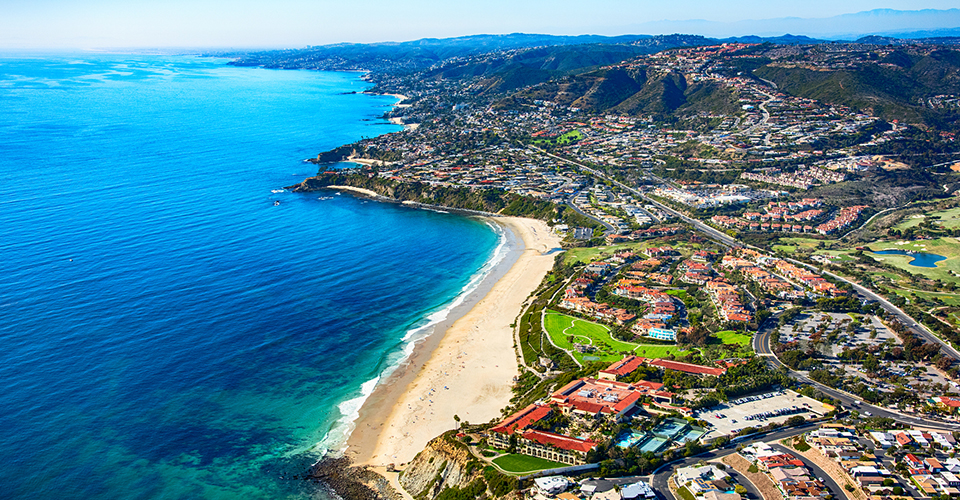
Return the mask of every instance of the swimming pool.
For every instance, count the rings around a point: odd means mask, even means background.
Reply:
[[[630,448],[636,445],[647,437],[649,433],[633,431],[625,431],[619,435],[616,441],[616,446],[623,448]]]

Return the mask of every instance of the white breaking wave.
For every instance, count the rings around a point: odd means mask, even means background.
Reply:
[[[486,221],[498,236],[498,243],[491,256],[477,272],[473,274],[457,296],[449,303],[427,316],[407,332],[402,339],[404,344],[400,352],[387,356],[393,360],[388,359],[384,370],[376,377],[363,383],[360,389],[360,395],[342,402],[338,406],[340,416],[316,448],[323,455],[342,455],[346,448],[347,441],[355,428],[360,410],[381,380],[388,380],[391,374],[410,358],[417,344],[433,333],[433,327],[445,320],[454,309],[463,303],[470,294],[474,292],[495,267],[502,262],[508,252],[506,235],[501,225]]]

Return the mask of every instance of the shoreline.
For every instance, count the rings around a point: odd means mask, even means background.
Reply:
[[[549,251],[559,247],[560,240],[543,221],[509,217],[485,219],[503,228],[508,247],[507,255],[490,271],[477,288],[452,310],[445,320],[435,325],[434,332],[417,344],[408,358],[386,379],[380,382],[361,407],[346,445],[346,455],[357,465],[371,466],[407,463],[436,436],[455,427],[454,414],[464,421],[479,423],[499,418],[501,409],[509,404],[514,379],[519,373],[514,346],[514,330],[511,326],[517,319],[527,298],[553,266],[554,253]]]

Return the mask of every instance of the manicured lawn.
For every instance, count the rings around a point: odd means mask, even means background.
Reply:
[[[586,264],[604,258],[612,256],[617,252],[623,250],[629,250],[636,253],[644,253],[645,248],[664,246],[661,242],[643,241],[596,247],[576,248],[568,249],[564,254],[564,260],[565,264],[571,264],[579,261]],[[684,242],[677,242],[669,245],[685,257],[689,257],[695,251],[703,247],[699,244]]]
[[[938,223],[949,229],[960,227],[960,207],[949,209],[943,211],[933,212],[925,215],[928,217],[914,215],[907,217],[894,227],[901,230],[916,226],[931,216],[935,216],[939,217],[939,221],[934,221],[935,224]]]
[[[535,140],[534,145],[541,146],[545,144],[551,144],[566,145],[580,140],[585,136],[578,130],[571,130],[558,137],[552,138],[543,138]]]
[[[574,248],[568,249],[564,254],[564,263],[569,264],[580,262],[586,264],[594,261],[613,256],[617,251],[628,250],[635,252],[639,252],[646,247],[643,242],[630,243],[613,245],[596,247]]]
[[[651,345],[620,341],[612,337],[608,328],[604,325],[577,318],[554,311],[549,311],[545,316],[544,326],[554,344],[563,349],[572,350],[573,354],[579,361],[583,362],[585,357],[595,357],[602,361],[614,362],[623,358],[622,351],[631,351],[640,356],[654,358],[662,358],[672,354],[678,354],[683,353],[676,346],[668,345]],[[574,345],[568,340],[568,336],[573,336],[576,343],[593,345],[596,350],[589,353],[581,353],[574,351]]]
[[[670,354],[679,355],[683,355],[687,354],[687,351],[683,351],[672,345],[664,345],[642,344],[633,349],[635,354],[642,357],[653,358],[667,358]]]
[[[721,340],[723,344],[738,344],[742,346],[749,346],[752,340],[752,336],[731,331],[722,331],[715,334],[715,336]]]
[[[960,305],[960,294],[952,293],[940,293],[916,291],[891,288],[891,291],[912,301],[916,297],[920,297],[926,299],[931,299],[936,298],[942,300],[945,305],[954,306]]]
[[[801,247],[805,248],[816,249],[820,243],[824,243],[824,245],[829,245],[833,240],[824,240],[811,238],[793,237],[785,237],[779,239],[780,245],[774,246],[775,250],[781,246],[789,247],[795,250],[796,248]]]
[[[918,251],[941,255],[948,259],[935,263],[937,267],[933,268],[915,266],[908,264],[914,259],[911,255],[879,255],[869,252],[864,253],[875,259],[908,271],[913,274],[919,274],[932,279],[940,279],[946,282],[960,283],[960,279],[949,272],[960,273],[960,242],[955,238],[949,237],[930,240],[910,241],[898,245],[902,241],[882,241],[871,243],[868,247],[872,250],[894,249]]]
[[[913,227],[918,225],[925,220],[924,216],[915,216],[909,216],[901,221],[901,222],[894,226],[897,229],[903,230],[908,228]]]
[[[504,470],[510,472],[522,473],[562,467],[567,467],[568,465],[540,458],[517,454],[510,454],[494,459],[493,462]]]

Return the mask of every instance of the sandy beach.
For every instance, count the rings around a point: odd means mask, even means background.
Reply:
[[[548,251],[560,247],[560,240],[543,221],[505,217],[492,220],[504,226],[523,243],[513,263],[471,308],[444,331],[439,330],[418,346],[408,362],[377,388],[361,409],[356,428],[348,441],[347,455],[358,464],[377,465],[407,463],[434,437],[455,427],[454,414],[464,421],[479,423],[499,418],[501,409],[509,403],[513,378],[519,374],[513,343],[513,330],[510,325],[516,321],[524,303],[553,265],[555,254]]]

